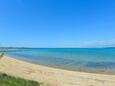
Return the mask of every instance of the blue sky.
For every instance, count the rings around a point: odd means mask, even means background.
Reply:
[[[0,0],[0,46],[15,46],[36,47],[100,47],[111,46],[115,46],[115,0]]]

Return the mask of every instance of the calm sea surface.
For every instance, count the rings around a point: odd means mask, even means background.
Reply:
[[[79,71],[94,72],[99,72],[106,73],[110,72],[115,73],[115,48],[32,48],[30,49],[20,49],[23,51],[18,52],[14,52],[6,53],[7,55],[12,56],[17,59],[18,59],[30,62],[35,64],[39,64],[43,65],[48,66],[59,68],[61,68],[69,70]]]

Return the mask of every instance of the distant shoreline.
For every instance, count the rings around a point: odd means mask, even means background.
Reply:
[[[60,48],[58,49],[63,48],[71,48],[69,49],[74,48],[72,49],[77,48],[115,48],[115,47],[0,47],[0,49],[34,49],[32,48],[36,49],[34,48],[38,49],[42,49],[47,48],[45,49],[50,48],[48,49],[52,48],[50,49],[55,48]]]

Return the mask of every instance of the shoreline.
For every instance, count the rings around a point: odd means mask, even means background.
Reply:
[[[98,69],[92,68],[93,69],[87,68],[75,68],[77,69],[70,67],[72,68],[63,67],[59,66],[61,67],[55,65],[51,65],[43,64],[35,63],[27,59],[19,59],[20,57],[17,58],[14,56],[7,55],[9,57],[11,57],[15,59],[19,60],[33,64],[38,65],[44,66],[52,68],[64,70],[69,71],[78,72],[89,73],[98,74],[111,75],[115,75],[115,70],[102,70],[104,69],[100,70],[102,69]],[[5,56],[6,56],[6,55],[5,55]]]
[[[34,64],[27,62],[19,60],[13,58],[8,56],[3,56],[5,57],[0,58],[0,71],[1,73],[5,73],[16,77],[20,77],[26,79],[38,81],[42,83],[41,86],[115,86],[115,75],[98,74],[94,73],[89,73],[73,71],[65,70],[56,68],[48,67],[36,64]]]

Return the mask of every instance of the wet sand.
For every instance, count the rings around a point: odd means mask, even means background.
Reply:
[[[71,71],[60,69],[48,67],[40,65],[38,65],[26,62],[19,60],[6,56],[5,56],[1,58],[0,59],[0,71],[1,73],[5,73],[16,77],[19,77],[31,80],[39,81],[41,84],[41,86],[115,86],[115,75],[111,75],[101,74],[91,73],[79,72]]]

